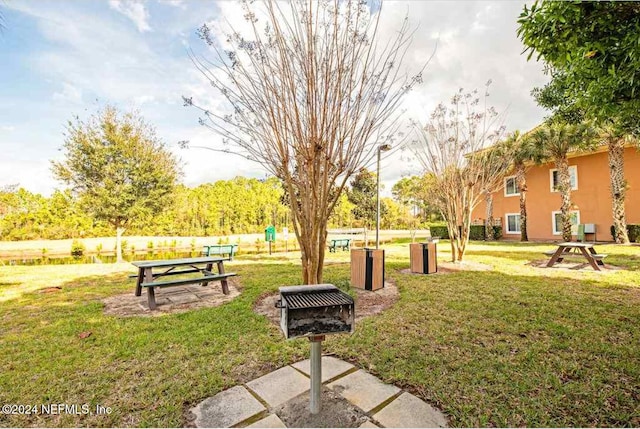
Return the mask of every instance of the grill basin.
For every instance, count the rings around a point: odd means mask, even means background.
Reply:
[[[355,320],[354,301],[350,296],[331,284],[279,287],[280,299],[275,306],[281,309],[281,327],[286,339],[338,333],[353,333]]]

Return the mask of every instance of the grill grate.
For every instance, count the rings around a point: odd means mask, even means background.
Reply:
[[[289,309],[300,309],[342,305],[349,305],[353,304],[353,300],[349,296],[337,291],[335,292],[309,293],[300,293],[283,296],[286,300]]]

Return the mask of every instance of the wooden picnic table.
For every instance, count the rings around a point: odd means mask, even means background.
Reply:
[[[556,263],[561,262],[565,256],[572,254],[581,254],[588,262],[594,270],[600,271],[600,267],[604,265],[603,259],[608,255],[602,255],[597,253],[594,248],[594,244],[590,243],[574,242],[565,242],[559,243],[557,249],[554,253],[548,252],[546,253],[551,255],[551,257],[547,264],[547,267],[551,267]]]
[[[137,280],[136,284],[135,295],[140,296],[143,287],[147,289],[149,308],[153,310],[156,306],[154,288],[176,286],[200,283],[203,287],[212,281],[221,281],[222,291],[225,295],[229,294],[227,278],[236,275],[235,273],[225,273],[224,266],[224,261],[230,258],[206,256],[205,257],[185,258],[178,259],[135,261],[131,263],[138,268]],[[196,273],[203,274],[198,276],[174,280],[158,281],[157,279],[168,276],[191,274]],[[218,273],[213,272],[214,263],[217,267]]]

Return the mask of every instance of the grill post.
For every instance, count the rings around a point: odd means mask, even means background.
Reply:
[[[325,338],[324,334],[323,335],[310,336],[309,341],[311,342],[310,365],[310,410],[311,414],[318,414],[321,410],[321,403],[322,371],[321,360],[322,342]]]

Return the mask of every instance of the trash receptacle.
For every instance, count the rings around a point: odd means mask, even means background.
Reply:
[[[410,269],[412,273],[416,273],[429,274],[437,272],[437,250],[436,245],[438,240],[431,240],[426,243],[414,243],[410,244]]]
[[[351,249],[351,283],[353,287],[359,288],[372,291],[380,289],[384,287],[384,278],[385,274],[384,263],[384,250],[380,249]]]

